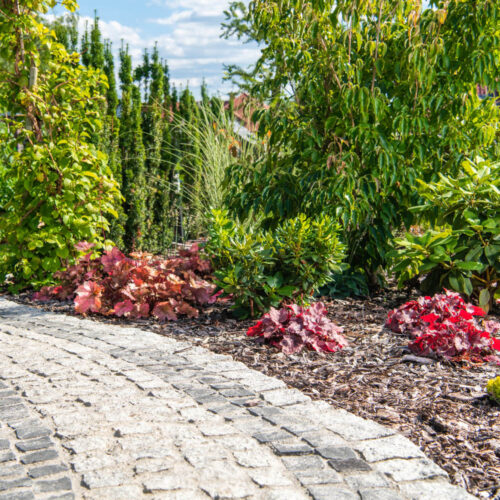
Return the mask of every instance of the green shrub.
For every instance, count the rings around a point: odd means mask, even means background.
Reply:
[[[228,216],[228,211],[214,209],[209,230],[209,238],[205,251],[211,259],[218,285],[226,295],[233,295],[235,302],[235,314],[240,317],[252,316],[267,311],[271,306],[276,307],[288,299],[306,304],[315,290],[329,282],[331,273],[340,270],[339,264],[344,257],[344,247],[339,241],[338,236],[339,226],[327,216],[323,215],[315,219],[310,219],[303,215],[285,221],[272,231],[246,229]]]
[[[396,243],[400,247],[392,253],[395,264],[393,268],[399,279],[400,285],[415,277],[423,278],[420,285],[423,292],[432,293],[446,287],[477,299],[480,306],[488,310],[495,298],[499,297],[500,281],[500,163],[492,163],[480,160],[477,164],[464,162],[462,172],[455,178],[441,175],[438,182],[428,184],[421,182],[420,194],[426,200],[422,206],[414,207],[414,211],[421,214],[422,221],[435,229],[428,229],[423,235],[407,234],[405,238],[397,239]]]
[[[487,389],[488,393],[492,399],[494,399],[499,405],[500,403],[500,376],[497,377],[488,381],[487,385]]]
[[[39,15],[45,13],[55,2],[43,0],[31,2],[3,2],[0,20],[0,60],[9,60],[12,64],[0,66],[0,111],[3,123],[0,127],[0,140],[3,150],[1,157],[0,181],[8,179],[8,188],[12,196],[0,209],[0,287],[9,278],[11,282],[10,290],[14,292],[27,287],[37,288],[52,282],[53,273],[67,266],[77,255],[75,243],[85,240],[100,245],[104,244],[104,236],[109,230],[108,217],[118,216],[114,208],[119,202],[120,196],[105,154],[97,150],[91,139],[102,127],[102,90],[107,85],[104,74],[91,68],[84,68],[78,65],[79,54],[69,55],[63,46],[56,42],[52,33],[39,20]],[[69,9],[76,10],[76,2],[66,0],[62,3]]]

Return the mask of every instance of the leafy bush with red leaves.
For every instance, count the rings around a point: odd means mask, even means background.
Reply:
[[[253,337],[262,337],[264,341],[278,348],[286,354],[293,354],[299,352],[305,347],[312,350],[319,351],[334,352],[348,345],[347,341],[341,334],[343,329],[329,320],[326,314],[326,309],[323,303],[319,302],[307,308],[296,305],[288,305],[280,309],[271,308],[270,312],[266,314],[252,327],[247,331],[247,335]]]
[[[162,321],[167,320],[176,320],[180,314],[196,318],[199,314],[198,306],[215,302],[215,285],[208,281],[211,273],[210,263],[200,258],[198,246],[194,245],[188,250],[181,250],[178,256],[166,259],[145,253],[135,253],[127,257],[115,247],[100,256],[95,254],[90,243],[82,242],[76,248],[84,254],[75,265],[55,274],[55,278],[61,282],[58,286],[44,287],[41,291],[34,294],[33,298],[40,301],[73,299],[76,311],[81,314],[92,313],[138,318],[145,318],[151,315]]]
[[[447,291],[443,294],[437,294],[432,297],[421,297],[417,300],[411,301],[396,309],[389,312],[386,324],[393,332],[409,334],[412,339],[409,345],[410,349],[417,355],[439,357],[454,361],[469,360],[476,362],[491,361],[500,364],[500,358],[494,354],[500,350],[500,340],[493,336],[500,332],[500,323],[493,321],[484,321],[485,312],[480,308],[465,302],[458,293]]]

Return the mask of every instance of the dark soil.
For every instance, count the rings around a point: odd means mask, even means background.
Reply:
[[[471,493],[482,498],[493,498],[500,494],[500,407],[491,401],[485,393],[486,381],[500,374],[499,367],[489,364],[478,365],[464,364],[460,365],[412,356],[407,348],[408,340],[405,336],[392,333],[383,327],[387,312],[409,299],[406,295],[392,291],[370,299],[325,300],[331,319],[344,328],[344,334],[350,342],[349,347],[332,355],[308,352],[288,357],[274,349],[245,336],[246,329],[254,322],[233,320],[223,307],[217,306],[207,310],[195,320],[184,319],[175,323],[161,324],[153,320],[135,321],[95,316],[90,318],[99,321],[130,324],[200,345],[214,352],[228,354],[252,368],[281,379],[290,386],[298,388],[313,398],[324,400],[337,407],[396,429],[420,447],[433,460],[449,473],[452,482],[465,488]],[[67,314],[74,314],[70,304],[52,303],[36,306]],[[28,295],[13,298],[26,303],[31,303]]]

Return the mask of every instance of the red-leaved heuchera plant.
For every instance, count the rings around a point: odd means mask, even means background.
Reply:
[[[45,288],[34,294],[33,298],[40,301],[73,299],[77,313],[85,314],[89,312],[135,318],[145,318],[151,315],[162,321],[167,320],[176,320],[180,314],[196,318],[199,313],[199,306],[216,302],[215,285],[208,281],[211,273],[210,263],[200,258],[198,245],[194,244],[190,249],[180,251],[178,256],[171,258],[162,258],[146,253],[134,253],[127,257],[118,249],[114,248],[99,256],[95,253],[91,244],[80,242],[76,248],[84,254],[76,264],[63,271],[56,273],[55,278],[60,281],[60,285]]]
[[[421,297],[417,300],[411,301],[396,309],[389,312],[386,324],[393,332],[408,334],[412,339],[408,347],[417,355],[439,357],[454,361],[469,360],[476,362],[490,361],[500,364],[500,359],[496,354],[500,349],[500,340],[494,336],[500,332],[500,323],[493,321],[484,321],[485,312],[480,308],[465,302],[458,293],[447,291],[443,294],[437,294],[432,297]]]
[[[262,337],[264,341],[278,348],[286,354],[293,354],[299,352],[305,347],[312,350],[319,351],[334,352],[346,346],[348,341],[341,335],[343,329],[329,320],[326,314],[326,309],[323,303],[319,302],[306,308],[295,305],[288,305],[278,310],[273,308],[266,314],[252,327],[247,331],[247,335],[253,337]]]

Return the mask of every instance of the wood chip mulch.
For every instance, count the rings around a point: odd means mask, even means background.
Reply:
[[[392,291],[370,299],[325,300],[331,320],[344,327],[344,334],[350,343],[349,347],[332,355],[310,352],[287,357],[275,349],[246,336],[245,331],[254,322],[233,320],[223,307],[213,307],[195,320],[184,319],[174,323],[160,324],[152,320],[135,321],[94,316],[90,318],[100,321],[130,324],[199,345],[217,353],[227,354],[256,370],[281,379],[290,386],[301,390],[310,396],[397,430],[419,446],[430,458],[447,471],[453,483],[465,488],[472,494],[482,498],[497,498],[500,494],[500,407],[489,399],[484,390],[488,380],[500,374],[500,368],[491,364],[476,365],[466,364],[460,365],[413,356],[407,348],[408,338],[388,331],[383,326],[388,311],[408,300],[406,295]],[[10,299],[72,315],[72,305],[57,303],[41,305],[31,303],[26,295]]]

